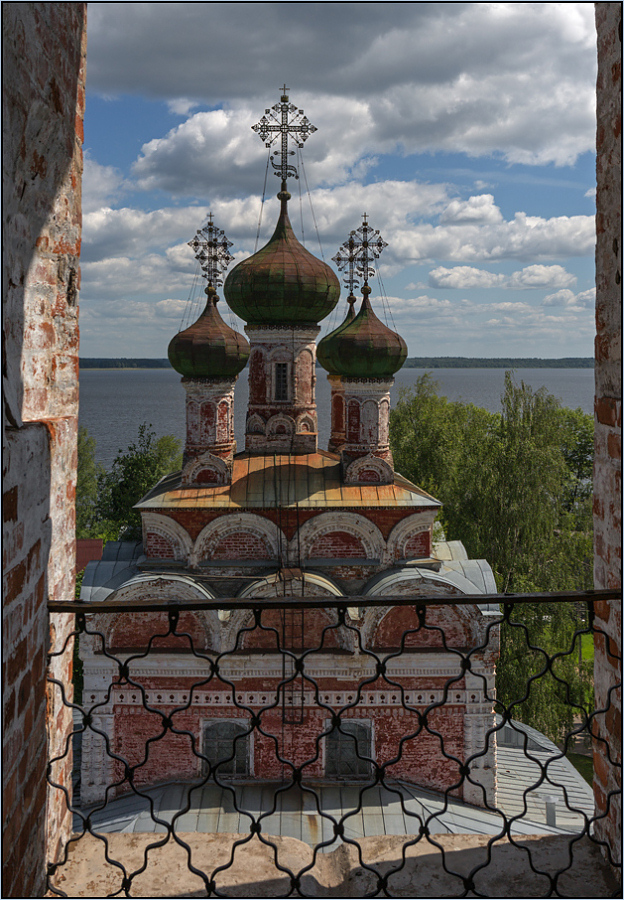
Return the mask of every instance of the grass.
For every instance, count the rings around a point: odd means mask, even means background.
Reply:
[[[588,757],[581,754],[573,753],[568,753],[567,758],[582,776],[590,786],[592,786],[593,780],[593,760],[591,756]]]
[[[593,661],[594,657],[594,649],[593,634],[581,634],[582,657],[584,661]]]

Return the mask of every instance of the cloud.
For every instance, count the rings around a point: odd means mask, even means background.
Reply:
[[[467,266],[458,266],[451,268],[446,268],[441,266],[432,270],[429,274],[429,286],[436,288],[459,289],[482,288],[489,288],[501,286],[505,280],[506,276]]]
[[[595,30],[591,5],[581,3],[557,4],[402,4],[364,5],[355,17],[350,4],[233,3],[224,8],[217,4],[108,4],[95,4],[90,8],[89,89],[108,94],[138,93],[170,102],[174,111],[190,109],[192,102],[213,107],[225,103],[234,108],[244,97],[257,110],[278,98],[273,47],[279,34],[280,76],[287,79],[293,101],[311,113],[310,100],[316,96],[319,110],[334,98],[342,109],[345,138],[352,132],[360,136],[358,103],[366,110],[368,141],[374,152],[391,142],[407,153],[442,149],[474,155],[501,154],[511,162],[568,164],[592,147],[594,126]]]
[[[482,194],[475,196],[471,196],[467,201],[454,200],[449,204],[440,217],[441,224],[499,224],[503,219],[500,209],[495,205],[493,194]]]
[[[122,174],[114,166],[105,166],[100,164],[85,153],[82,183],[82,206],[83,214],[93,212],[110,203],[118,200],[123,193],[126,186]]]
[[[507,281],[506,286],[515,289],[532,289],[562,287],[568,287],[576,282],[576,277],[566,271],[564,267],[557,265],[546,266],[537,264],[528,266],[512,274]]]
[[[522,289],[558,288],[568,286],[575,283],[576,277],[568,272],[561,265],[552,265],[548,266],[537,264],[526,267],[507,276],[468,266],[457,266],[452,268],[438,267],[429,272],[429,285],[436,288],[457,289],[467,289],[474,288],[487,289],[491,288]]]
[[[590,309],[594,309],[595,305],[596,289],[592,288],[575,294],[572,290],[567,289],[563,289],[548,295],[544,299],[542,305],[545,307],[560,307],[577,310]]]

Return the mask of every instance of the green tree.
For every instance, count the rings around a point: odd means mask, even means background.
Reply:
[[[543,388],[537,391],[506,373],[501,414],[494,414],[438,395],[436,383],[427,375],[419,378],[414,390],[403,394],[391,416],[391,441],[396,469],[443,501],[442,522],[447,539],[463,541],[470,557],[488,559],[501,592],[525,592],[589,588],[592,583],[591,477],[593,450],[593,419],[579,410],[562,409],[558,401]],[[570,687],[564,688],[550,670],[532,682],[528,698],[513,708],[513,715],[558,739],[571,724],[572,704],[587,698],[591,676],[579,658],[579,639],[573,636],[579,624],[579,611],[572,603],[519,605],[511,623],[501,626],[501,653],[497,677],[498,696],[506,706],[523,700],[527,680],[543,670],[545,656],[527,645],[540,646],[549,654],[565,650],[552,669]]]
[[[141,522],[140,513],[132,508],[163,476],[181,467],[181,442],[170,434],[157,439],[150,426],[144,423],[139,426],[137,440],[128,447],[127,451],[119,451],[109,472],[101,473],[98,479],[98,495],[96,512],[103,525],[106,538],[112,540],[139,540],[141,536]]]
[[[96,462],[95,455],[96,442],[85,427],[79,427],[78,436],[76,499],[76,535],[77,539],[101,537],[97,514],[97,503],[98,479],[104,472],[103,467]]]

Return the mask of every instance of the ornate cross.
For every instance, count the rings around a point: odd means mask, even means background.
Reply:
[[[356,230],[351,231],[348,239],[340,248],[333,260],[341,271],[348,269],[348,273],[344,279],[345,286],[349,287],[351,296],[353,293],[353,289],[357,284],[358,277],[363,279],[364,285],[368,287],[368,279],[375,275],[374,261],[388,245],[381,237],[379,230],[373,230],[368,222],[368,216],[364,212],[362,225]]]
[[[288,89],[284,83],[280,104],[276,104],[270,109],[265,109],[265,113],[257,124],[251,127],[264,142],[266,147],[270,148],[281,135],[281,150],[276,150],[271,155],[271,161],[277,175],[281,177],[283,190],[289,176],[299,177],[296,167],[288,164],[288,156],[296,155],[294,150],[288,150],[288,142],[289,138],[301,148],[308,137],[318,129],[309,122],[302,109],[298,109],[295,105],[289,102]],[[280,157],[279,163],[274,162],[276,155]],[[280,113],[279,118],[275,113]]]
[[[195,236],[188,244],[193,250],[202,270],[202,274],[208,280],[208,288],[212,288],[223,283],[222,275],[234,258],[229,252],[232,242],[227,239],[223,230],[217,228],[213,221],[213,214],[209,213],[207,223],[197,232]]]

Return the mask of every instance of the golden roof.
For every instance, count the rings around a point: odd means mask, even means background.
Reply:
[[[158,509],[205,508],[236,509],[290,507],[306,508],[439,507],[441,503],[397,473],[394,484],[376,485],[343,484],[341,480],[340,457],[325,450],[312,454],[254,455],[242,452],[235,456],[231,484],[220,486],[181,486],[181,473],[174,473],[164,478],[134,507],[141,510]]]

